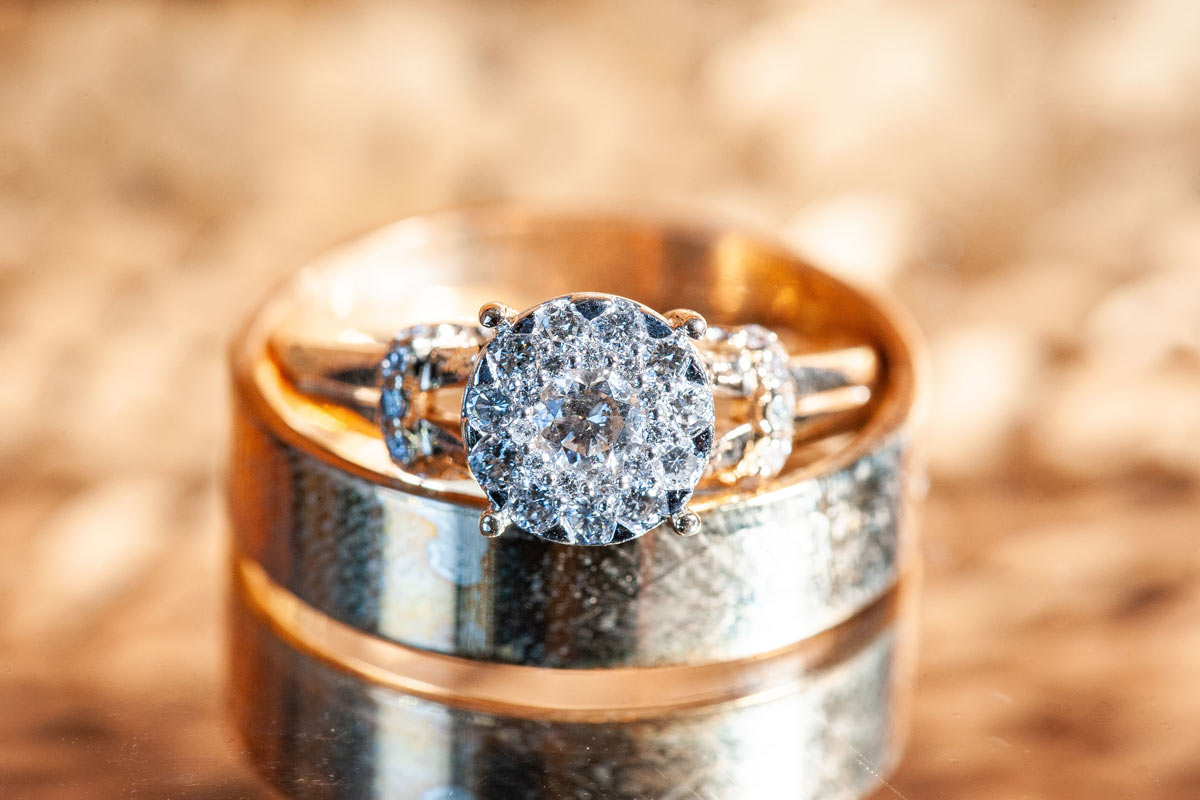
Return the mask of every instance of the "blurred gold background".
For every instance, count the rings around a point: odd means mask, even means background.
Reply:
[[[299,260],[346,234],[414,212],[501,198],[684,204],[767,226],[842,275],[896,292],[916,314],[930,340],[937,377],[928,441],[933,485],[924,529],[927,566],[919,688],[907,758],[882,798],[1171,797],[1200,796],[1200,586],[1200,4],[1177,0],[1129,2],[702,2],[698,0],[446,3],[0,3],[0,538],[0,795],[7,797],[259,797],[220,711],[224,523],[219,478],[227,432],[223,344],[253,301]]]

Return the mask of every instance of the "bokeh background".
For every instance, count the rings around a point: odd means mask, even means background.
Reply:
[[[899,294],[927,331],[937,376],[928,442],[932,483],[923,541],[928,566],[918,693],[907,760],[880,798],[1200,797],[1200,555],[1200,3],[1172,0],[1117,2],[668,0],[449,2],[433,3],[0,3],[0,582],[0,795],[7,797],[260,797],[220,714],[223,536],[220,472],[228,428],[223,345],[252,302],[299,260],[349,233],[414,212],[508,197],[637,205],[683,203],[771,228],[843,276]]]

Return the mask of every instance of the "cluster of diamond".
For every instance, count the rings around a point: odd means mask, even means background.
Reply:
[[[710,463],[724,482],[731,483],[746,477],[770,477],[782,471],[793,447],[795,410],[797,405],[798,386],[790,370],[788,354],[774,333],[758,324],[724,328],[710,327],[704,339],[710,376],[718,390],[746,400],[744,424],[737,426],[719,441]]]
[[[461,444],[451,433],[421,416],[413,401],[419,394],[465,381],[472,370],[474,353],[487,341],[487,331],[481,327],[443,323],[435,325],[417,325],[400,330],[380,363],[380,395],[379,420],[383,438],[393,462],[407,469],[413,469],[426,460],[445,454],[457,455]]]
[[[696,350],[684,333],[632,301],[610,296],[563,297],[541,304],[510,323],[503,323],[483,350],[464,392],[463,424],[469,469],[490,497],[493,508],[519,527],[542,538],[575,544],[602,545],[635,538],[682,509],[704,470],[714,442],[713,394]]]

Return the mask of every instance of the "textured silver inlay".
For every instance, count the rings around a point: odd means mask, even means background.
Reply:
[[[404,644],[450,654],[515,663],[565,667],[666,664],[738,658],[785,646],[842,621],[891,588],[897,580],[905,501],[902,486],[902,446],[895,442],[843,469],[751,502],[725,505],[706,513],[700,534],[685,539],[664,528],[627,543],[592,549],[558,544],[520,534],[485,541],[477,532],[477,509],[382,488],[282,445],[277,453],[281,484],[256,511],[269,527],[266,540],[282,544],[253,553],[273,578],[313,606],[349,624]]]

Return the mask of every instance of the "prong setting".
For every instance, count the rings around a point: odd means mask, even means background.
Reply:
[[[479,530],[482,535],[487,538],[495,538],[501,535],[507,526],[507,523],[503,516],[496,512],[491,510],[487,510],[481,514],[479,522]]]
[[[705,468],[715,435],[713,391],[684,327],[692,315],[679,316],[675,321],[629,299],[613,295],[582,293],[557,297],[511,317],[484,346],[462,395],[464,442],[469,440],[468,468],[492,501],[487,508],[503,518],[503,526],[549,541],[586,546],[617,544],[642,536],[681,511]],[[496,535],[497,522],[481,518],[482,534]],[[481,321],[494,322],[486,306]],[[656,435],[645,435],[652,417]],[[681,521],[687,531],[697,526]]]
[[[516,312],[510,307],[498,302],[490,302],[484,304],[480,309],[478,317],[480,324],[486,328],[496,328],[505,322],[511,322],[515,317]]]
[[[701,521],[699,516],[695,513],[688,509],[684,510],[672,515],[669,520],[671,526],[678,535],[686,537],[694,535],[700,531],[701,527]]]
[[[698,312],[688,309],[678,309],[668,312],[665,316],[673,329],[682,329],[689,338],[697,340],[704,336],[707,330],[707,323],[705,318]]]

